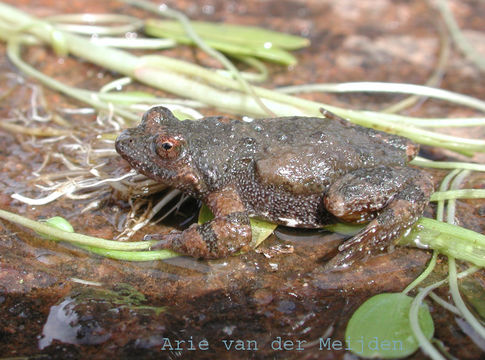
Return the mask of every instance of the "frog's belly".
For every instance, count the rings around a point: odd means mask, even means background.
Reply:
[[[291,227],[310,228],[318,228],[335,222],[334,217],[325,210],[323,203],[323,194],[301,195],[297,195],[285,193],[274,192],[270,193],[259,193],[259,198],[254,194],[245,199],[246,206],[251,216],[264,220]]]

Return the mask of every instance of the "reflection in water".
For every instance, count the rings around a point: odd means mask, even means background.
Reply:
[[[43,329],[42,337],[39,341],[38,346],[41,350],[50,345],[53,340],[58,340],[64,343],[75,344],[97,344],[102,343],[108,339],[111,335],[109,333],[99,334],[101,329],[96,323],[92,323],[87,326],[81,323],[78,315],[74,309],[76,305],[76,300],[68,297],[58,305],[52,306],[50,310],[49,315]],[[85,331],[87,327],[89,330]]]

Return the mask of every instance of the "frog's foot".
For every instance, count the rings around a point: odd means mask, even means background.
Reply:
[[[211,259],[222,258],[241,250],[248,251],[251,238],[251,229],[248,215],[244,212],[236,212],[226,216],[216,217],[211,221],[201,225],[194,224],[182,232],[178,231],[163,235],[150,236],[151,239],[155,238],[160,240],[151,247],[152,250],[161,249],[169,249],[182,254],[197,258]]]
[[[179,253],[197,258],[211,259],[222,258],[241,250],[249,250],[248,245],[251,239],[251,229],[248,215],[245,213],[233,213],[223,217],[217,217],[207,223],[200,225],[194,224],[184,231],[175,231],[164,235],[158,234],[146,236],[146,239],[155,240],[160,240],[150,247],[152,250],[161,249],[170,249]]]
[[[208,196],[205,201],[216,217],[211,221],[201,225],[194,224],[182,232],[176,231],[156,238],[161,240],[152,246],[152,249],[170,249],[176,252],[198,258],[211,259],[222,258],[241,250],[245,251],[249,250],[249,244],[251,240],[251,228],[248,214],[245,210],[236,192],[233,189],[229,188],[214,193]]]
[[[357,260],[364,260],[368,257],[381,252],[398,239],[419,219],[428,203],[430,195],[433,191],[433,183],[429,177],[424,171],[412,168],[390,167],[380,167],[369,169],[359,169],[346,175],[333,184],[326,195],[325,201],[327,209],[340,219],[348,222],[359,223],[370,221],[367,226],[351,239],[340,246],[338,254],[326,264],[327,269],[348,267]]]

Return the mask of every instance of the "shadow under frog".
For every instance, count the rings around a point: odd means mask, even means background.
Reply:
[[[223,117],[208,117],[195,121],[179,121],[166,107],[154,107],[145,113],[139,126],[125,130],[116,140],[116,150],[135,169],[148,177],[176,188],[205,202],[216,218],[202,225],[194,224],[186,230],[151,236],[160,240],[155,247],[166,248],[194,257],[207,259],[222,258],[240,250],[248,250],[251,237],[249,217],[253,216],[287,226],[305,228],[318,228],[336,221],[367,225],[355,236],[341,245],[338,254],[331,262],[331,266],[346,266],[357,260],[382,251],[415,223],[424,211],[433,190],[433,183],[425,171],[405,166],[418,153],[418,146],[408,139],[355,125],[328,112],[324,112],[325,117],[289,117],[258,119],[248,122],[233,120]]]

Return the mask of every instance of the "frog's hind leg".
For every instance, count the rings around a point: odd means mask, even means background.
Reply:
[[[347,174],[332,184],[324,198],[326,209],[342,221],[354,223],[362,223],[370,221],[359,233],[339,247],[340,252],[326,265],[328,269],[339,267],[347,267],[355,261],[364,259],[370,256],[381,252],[398,239],[419,219],[428,203],[430,195],[433,191],[433,183],[429,176],[422,170],[404,167],[382,167],[359,169]]]

